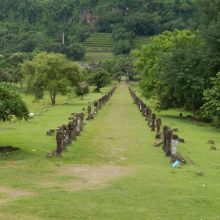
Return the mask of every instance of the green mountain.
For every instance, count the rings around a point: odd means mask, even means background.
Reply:
[[[193,0],[101,0],[24,0],[20,1],[8,0],[0,0],[0,54],[15,52],[20,51],[27,52],[31,52],[36,49],[51,51],[59,51],[62,44],[67,46],[77,42],[84,42],[93,32],[108,33],[113,33],[115,41],[124,40],[129,40],[135,36],[152,35],[160,33],[165,30],[174,30],[175,28],[182,29],[187,28],[194,29],[197,25],[194,18],[196,13],[196,9]]]

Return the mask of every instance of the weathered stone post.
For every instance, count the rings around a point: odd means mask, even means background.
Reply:
[[[155,127],[156,115],[155,113],[152,114],[152,118],[151,121],[152,119],[151,127],[151,131],[155,131]]]
[[[172,141],[171,146],[172,144],[171,157],[171,162],[174,162],[176,160],[177,156],[177,147],[179,142],[178,138],[179,139],[177,135],[174,134],[172,137]]]
[[[169,128],[168,126],[164,126],[163,129],[163,141],[164,139],[163,144],[163,149],[166,153],[167,139],[167,132]]]
[[[171,150],[172,140],[173,132],[170,128],[169,130],[168,128],[166,136],[167,137],[166,146],[166,156],[171,156]]]
[[[63,149],[63,143],[64,135],[62,130],[58,130],[56,134],[56,139],[57,145],[56,150],[56,154],[59,155],[62,153]]]

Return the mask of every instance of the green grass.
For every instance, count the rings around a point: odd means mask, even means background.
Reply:
[[[113,55],[113,44],[114,44],[111,33],[95,33],[90,36],[83,44],[86,50],[86,54],[83,60],[83,62],[95,62],[107,60],[112,58],[116,56]],[[146,37],[139,36],[134,39],[134,48],[141,48],[142,45],[145,44],[149,42],[149,39],[150,38]]]
[[[97,62],[102,61],[113,58],[112,47],[113,49],[113,42],[112,35],[107,33],[95,33],[91,35],[91,37],[86,40],[83,45],[86,49],[86,54],[83,60],[83,62]]]
[[[105,52],[101,53],[102,52],[95,53],[91,52],[87,52],[83,60],[81,61],[85,63],[91,62],[91,63],[95,62],[109,60],[107,59],[111,59],[115,56],[111,53],[103,53]]]
[[[147,220],[170,220],[174,219],[183,220],[210,220],[219,219],[220,213],[219,207],[220,190],[219,186],[220,178],[219,174],[220,168],[220,151],[209,151],[208,139],[214,139],[218,148],[220,144],[220,138],[219,131],[206,124],[197,124],[178,118],[178,110],[172,110],[160,113],[164,123],[179,128],[179,135],[185,138],[186,143],[180,145],[180,153],[194,161],[195,165],[191,164],[184,165],[179,169],[172,169],[162,150],[153,146],[155,134],[149,131],[145,121],[132,101],[126,86],[122,85],[117,90],[111,101],[105,106],[94,121],[88,123],[81,137],[64,154],[62,158],[49,159],[44,156],[48,148],[54,148],[54,137],[50,138],[45,136],[45,131],[49,128],[56,126],[65,121],[70,112],[78,110],[91,99],[97,97],[96,93],[84,100],[73,100],[72,104],[64,105],[65,99],[60,97],[60,104],[55,107],[47,107],[45,111],[30,122],[17,122],[1,125],[0,143],[20,146],[24,150],[20,153],[14,153],[1,157],[0,187],[11,187],[32,192],[32,195],[20,197],[2,204],[0,210],[0,219],[19,220],[27,219],[54,220],[58,219],[71,220],[92,219],[97,220],[101,219],[110,220]],[[69,166],[74,167],[74,165],[92,167],[103,166],[121,167],[130,171],[108,182],[108,184],[101,187],[89,188],[84,188],[74,191],[67,191],[64,186],[75,182],[81,176],[74,176],[71,172],[60,175],[60,170],[65,172]],[[57,184],[45,187],[41,182],[51,182]],[[197,176],[196,171],[204,171],[204,176]],[[35,103],[35,109],[41,109]],[[100,181],[106,178],[106,173]],[[95,177],[91,173],[91,179]]]
[[[87,39],[84,43],[84,45],[87,51],[88,52],[99,53],[97,52],[104,53],[112,53],[113,42],[112,35],[109,33],[93,33],[90,38]]]

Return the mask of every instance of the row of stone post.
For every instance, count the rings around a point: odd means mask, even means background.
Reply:
[[[180,158],[179,157],[177,153],[177,148],[179,141],[179,137],[175,134],[174,134],[172,129],[168,126],[164,126],[162,131],[161,132],[162,122],[161,118],[157,118],[155,113],[151,110],[151,108],[146,105],[136,94],[129,86],[129,90],[134,102],[137,106],[139,110],[145,118],[147,122],[147,124],[151,130],[151,131],[156,132],[156,137],[155,135],[156,141],[154,145],[158,147],[162,145],[162,149],[164,150],[166,156],[171,157],[171,162],[173,162]]]
[[[72,113],[68,123],[68,124],[63,125],[54,130],[49,130],[46,134],[50,136],[56,133],[56,150],[55,150],[53,155],[61,155],[62,152],[67,149],[68,146],[74,141],[76,141],[78,135],[79,136],[80,136],[83,130],[85,118],[85,109],[83,109],[83,111],[79,113]],[[114,87],[107,93],[97,100],[93,101],[93,105],[90,101],[87,107],[87,116],[86,120],[90,120],[94,119],[95,115],[97,115],[99,110],[101,110],[104,105],[108,102],[114,93],[116,87]],[[48,155],[52,155],[50,154],[48,153]]]

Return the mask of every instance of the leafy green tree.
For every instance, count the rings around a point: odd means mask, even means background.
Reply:
[[[113,38],[115,41],[124,40],[126,39],[132,41],[132,40],[135,36],[134,32],[130,31],[127,31],[126,28],[122,27],[118,27],[120,28],[114,28],[114,30],[112,34]]]
[[[26,80],[28,87],[28,91],[34,94],[38,98],[43,97],[45,90],[49,92],[51,100],[51,104],[55,106],[57,93],[66,94],[69,88],[76,85],[80,80],[80,67],[76,63],[68,61],[66,57],[62,54],[48,53],[43,52],[38,54],[30,61],[26,61],[23,65],[22,69],[25,76],[26,76]]]
[[[82,42],[87,38],[90,32],[94,30],[94,24],[83,24],[79,23],[81,15],[86,11],[90,11],[92,15],[96,17],[96,30],[102,32],[112,32],[118,24],[126,27],[127,32],[132,31],[139,35],[153,34],[167,30],[173,30],[176,28],[187,28],[194,29],[198,24],[198,16],[196,13],[196,4],[197,0],[171,0],[167,1],[159,0],[116,0],[112,1],[88,0],[74,0],[76,1],[65,0],[61,1],[57,0],[26,0],[22,1],[0,0],[0,49],[5,53],[12,53],[20,51],[32,52],[36,49],[42,49],[50,42],[62,43],[62,33],[65,32],[65,45],[68,46],[76,42]],[[204,11],[216,12],[218,10],[209,10],[209,5],[214,5],[216,1],[212,1],[206,0],[207,4],[207,10]]]
[[[203,117],[214,120],[218,122],[219,125],[220,121],[220,73],[218,73],[215,78],[214,76],[211,81],[212,82],[212,86],[211,88],[204,91],[204,104],[201,108]]]
[[[77,96],[81,96],[82,99],[83,97],[83,96],[87,95],[89,92],[89,84],[87,82],[83,81],[83,82],[78,83],[75,89],[75,92]]]
[[[76,43],[71,45],[65,49],[64,54],[67,54],[65,55],[69,58],[77,61],[82,59],[85,55],[85,51],[86,52],[84,47],[80,44],[76,44]]]
[[[212,74],[212,76],[215,76],[220,69],[220,46],[219,42],[220,34],[220,4],[219,0],[212,1],[204,0],[199,0],[200,18],[200,24],[201,22],[200,28],[202,36],[205,41],[207,57],[209,64],[207,67]]]
[[[160,19],[161,19],[159,15],[155,13],[154,14],[150,14],[145,12],[137,12],[133,14],[126,18],[126,24],[130,30],[131,30],[137,35],[152,35],[159,32],[160,31],[159,26]]]
[[[130,41],[128,40],[120,40],[116,42],[115,42],[113,46],[113,53],[117,55],[120,54],[126,54],[130,53],[131,49],[132,49],[132,45]]]
[[[23,77],[21,69],[22,64],[25,60],[26,58],[27,60],[27,56],[24,53],[20,52],[16,52],[18,53],[14,53],[8,58],[10,59],[8,59],[11,66],[9,72],[12,83],[13,82],[19,83],[18,82],[22,84]]]
[[[89,82],[93,85],[97,86],[96,87],[95,91],[98,92],[100,92],[100,89],[106,86],[111,83],[111,78],[109,74],[105,70],[101,69],[98,70],[90,74],[89,78]]]
[[[136,74],[134,71],[133,67],[133,63],[134,63],[133,59],[131,56],[127,56],[125,57],[118,57],[111,60],[108,60],[102,63],[102,68],[110,74],[113,79],[118,79],[123,76],[125,76],[132,80]]]
[[[28,119],[28,117],[29,113],[26,105],[22,100],[20,96],[13,87],[8,84],[2,83],[0,83],[0,120],[5,121],[9,121],[14,117],[18,118],[20,120],[24,119]]]
[[[138,71],[142,73],[141,87],[144,95],[147,96],[153,96],[157,99],[157,108],[181,107],[185,107],[195,113],[200,108],[203,103],[202,98],[203,91],[208,87],[210,75],[207,70],[206,54],[203,51],[204,43],[198,34],[185,30],[183,31],[167,32],[158,36],[153,38],[152,42],[142,48],[141,52],[137,52],[137,57],[136,66]]]

